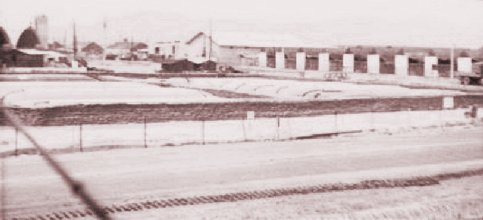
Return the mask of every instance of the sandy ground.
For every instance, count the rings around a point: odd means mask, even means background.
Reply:
[[[155,75],[159,71],[161,70],[161,63],[157,63],[140,61],[112,61],[108,60],[102,61],[93,60],[89,62],[89,67],[95,67],[97,68],[111,70],[117,73],[130,73],[137,74],[135,73],[146,74],[151,74]]]
[[[432,89],[412,89],[399,86],[389,85],[367,85],[339,82],[321,82],[290,80],[271,79],[261,78],[247,78],[212,78],[208,79],[204,78],[173,78],[165,80],[164,83],[170,84],[176,86],[191,88],[208,89],[228,90],[228,91],[245,93],[253,95],[257,95],[266,96],[278,99],[304,99],[315,100],[363,98],[400,97],[428,96],[460,95],[465,93],[455,91]]]
[[[159,84],[163,83],[182,88],[167,88],[149,84],[157,83],[155,79],[148,79],[138,83],[130,82],[104,82],[78,81],[85,79],[80,76],[76,77],[65,78],[73,81],[63,82],[44,82],[38,81],[0,82],[0,97],[7,95],[5,102],[9,106],[30,107],[36,108],[80,104],[107,104],[124,103],[137,104],[160,103],[180,103],[223,102],[234,101],[238,99],[228,99],[215,96],[207,92],[200,91],[200,89],[213,89],[266,97],[282,100],[317,100],[389,97],[400,97],[460,95],[465,93],[455,91],[423,89],[411,89],[397,86],[379,85],[361,85],[337,82],[309,82],[293,80],[282,80],[255,78],[174,78],[159,81]],[[42,79],[26,75],[34,80],[59,80],[58,76],[47,75]]]
[[[171,104],[209,102],[223,102],[227,99],[216,97],[208,93],[196,90],[179,88],[163,88],[158,86],[140,83],[124,82],[72,82],[0,82],[0,97],[6,96],[4,102],[8,106],[38,108],[82,104],[116,104],[120,103],[131,104],[142,104],[165,103]]]
[[[181,207],[141,212],[126,213],[114,215],[117,219],[480,219],[483,215],[483,176],[462,179],[445,181],[436,186],[367,190],[337,192],[283,197],[259,200]]]
[[[438,130],[421,133],[415,132],[405,133],[389,136],[380,134],[344,137],[334,139],[279,142],[229,144],[167,148],[132,149],[97,152],[56,155],[57,159],[76,177],[83,181],[99,201],[105,205],[183,196],[214,194],[299,185],[308,185],[335,182],[349,182],[377,178],[394,178],[434,174],[474,168],[483,168],[482,127],[475,128]],[[67,189],[38,156],[20,156],[3,160],[4,178],[1,183],[7,199],[6,208],[10,217],[19,216],[79,208],[78,202]],[[218,214],[211,216],[208,211],[207,218],[216,217],[245,218],[237,215],[244,210],[222,213],[216,205],[212,210]],[[259,209],[276,215],[268,218],[277,219],[278,208],[268,205],[266,209]],[[306,211],[299,207],[300,216],[311,216],[310,211]],[[171,215],[182,217],[186,214],[184,208]],[[458,196],[449,196],[448,199],[458,204]],[[414,197],[408,196],[405,202],[415,202]],[[246,213],[250,214],[252,205],[247,205]],[[196,211],[184,217],[196,217]]]

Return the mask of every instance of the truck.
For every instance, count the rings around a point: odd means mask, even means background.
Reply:
[[[472,66],[472,71],[470,72],[462,72],[458,71],[454,73],[458,78],[460,81],[462,85],[483,85],[483,61],[481,62],[473,63]]]

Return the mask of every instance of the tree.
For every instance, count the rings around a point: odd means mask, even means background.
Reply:
[[[469,57],[469,53],[465,50],[464,50],[460,52],[459,57]]]
[[[369,51],[369,54],[377,54],[377,51],[374,47],[370,49],[372,50]]]

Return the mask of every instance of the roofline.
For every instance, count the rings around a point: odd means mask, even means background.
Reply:
[[[221,47],[230,47],[249,48],[263,48],[268,49],[275,48],[294,49],[298,49],[302,48],[309,49],[307,48],[314,49],[335,49],[338,47],[329,45],[312,46],[310,45],[292,46],[270,46],[244,45],[231,45],[225,44],[227,45],[218,45]]]

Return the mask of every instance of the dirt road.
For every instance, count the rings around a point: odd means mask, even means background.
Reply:
[[[369,178],[390,178],[405,176],[427,175],[454,169],[464,169],[470,167],[483,168],[483,127],[473,127],[469,128],[452,128],[444,130],[428,130],[392,135],[373,134],[341,137],[333,139],[306,140],[302,141],[229,144],[164,148],[131,149],[84,153],[54,155],[73,175],[84,182],[90,192],[104,205],[186,196],[212,194],[291,186],[338,182],[349,182]],[[4,207],[9,218],[36,215],[56,211],[78,209],[82,207],[60,180],[38,156],[22,156],[15,158],[9,158],[2,161],[3,168],[2,192],[6,197]]]

